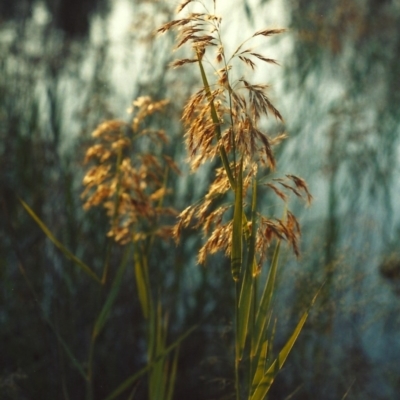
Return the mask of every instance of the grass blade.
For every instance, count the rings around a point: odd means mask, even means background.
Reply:
[[[25,281],[37,305],[41,315],[44,320],[49,326],[55,335],[60,344],[73,365],[84,379],[87,380],[87,375],[82,366],[78,360],[73,354],[69,347],[58,332],[55,326],[47,316],[39,302],[39,298],[33,286],[26,273],[26,270],[19,259],[18,265],[19,269],[22,274]]]
[[[276,278],[277,269],[280,249],[280,241],[278,241],[275,249],[271,264],[271,267],[268,276],[267,282],[264,291],[260,300],[260,305],[256,317],[255,328],[253,333],[254,337],[254,346],[252,349],[252,356],[256,355],[258,351],[264,331],[271,303],[272,298],[274,293]]]
[[[261,350],[258,358],[257,365],[254,376],[252,382],[252,388],[256,388],[264,377],[267,358],[268,350],[268,344],[269,344],[268,340],[265,340],[261,348]]]
[[[119,291],[124,273],[127,265],[129,253],[129,247],[127,247],[125,251],[124,257],[120,265],[113,283],[109,294],[103,307],[96,321],[92,334],[93,341],[99,334],[103,328]]]
[[[46,235],[53,243],[64,255],[64,256],[72,261],[79,267],[96,282],[101,284],[101,280],[93,271],[93,270],[84,263],[68,250],[62,243],[58,241],[52,233],[47,227],[44,223],[28,205],[21,199],[19,200],[24,208],[31,217],[38,225]]]
[[[256,178],[253,178],[252,187],[252,194],[251,217],[251,230],[250,235],[248,241],[248,247],[247,266],[251,271],[252,275],[255,275],[256,272],[255,267],[256,267],[255,262],[255,248],[256,242],[257,220],[257,183]]]
[[[238,309],[238,329],[239,351],[238,355],[241,361],[245,346],[247,334],[249,330],[249,319],[253,296],[253,284],[252,265],[249,269],[248,266],[245,271],[240,293]]]
[[[150,399],[162,399],[166,389],[167,380],[166,373],[168,365],[167,364],[166,356],[158,358],[158,355],[163,353],[165,349],[165,345],[167,325],[163,320],[162,313],[162,306],[160,301],[158,301],[153,320],[154,322],[153,330],[154,336],[148,340],[152,340],[148,345],[151,350],[149,360],[150,364],[155,359],[157,359],[150,373]]]
[[[247,261],[239,299],[239,307],[238,311],[239,319],[238,331],[239,341],[239,357],[241,360],[243,353],[247,335],[250,330],[250,315],[252,306],[254,299],[253,291],[255,290],[253,282],[255,278],[255,259],[256,225],[256,208],[257,202],[256,198],[257,192],[257,188],[256,179],[253,180],[252,201],[252,207],[251,211],[252,223],[251,233],[248,242]]]
[[[180,344],[184,340],[196,329],[197,329],[198,325],[195,325],[189,329],[183,334],[173,343],[169,346],[161,353],[158,356],[158,357],[139,371],[127,379],[104,400],[112,400],[114,399],[126,390],[138,379],[153,367],[156,362],[162,358],[166,356]]]
[[[270,366],[264,375],[263,379],[259,382],[250,400],[263,400],[270,388],[277,374],[282,367],[295,343],[307,319],[309,312],[315,301],[319,293],[322,288],[322,286],[317,292],[311,302],[309,307],[303,314],[297,325],[293,331],[289,339],[283,348],[280,352],[278,356]]]
[[[262,379],[258,384],[255,390],[253,395],[251,396],[251,400],[263,400],[267,394],[277,374],[282,367],[288,356],[301,331],[308,316],[310,310],[307,310],[302,316],[291,336],[283,348],[280,352],[278,356],[267,370]]]
[[[231,261],[232,276],[235,281],[239,281],[242,265],[242,253],[243,231],[243,223],[242,225],[243,217],[243,159],[241,159],[239,169],[236,185],[235,192],[235,202],[233,223],[232,238]]]
[[[148,319],[150,315],[151,299],[150,290],[148,282],[148,279],[146,279],[147,273],[147,260],[140,250],[139,251],[138,245],[135,245],[134,256],[134,265],[136,282],[138,293],[139,299],[144,317]]]
[[[174,391],[176,378],[178,361],[179,350],[179,346],[178,346],[174,354],[171,367],[168,378],[168,386],[167,393],[165,399],[166,400],[172,400]]]

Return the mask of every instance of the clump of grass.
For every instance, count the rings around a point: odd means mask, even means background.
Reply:
[[[263,399],[267,393],[277,372],[281,368],[307,317],[306,311],[284,347],[274,360],[271,355],[272,329],[269,325],[272,313],[271,300],[274,291],[280,244],[281,240],[289,243],[295,254],[299,254],[298,240],[300,235],[300,226],[296,218],[286,207],[282,218],[263,215],[258,211],[257,192],[260,185],[270,190],[286,203],[290,193],[303,198],[310,204],[312,198],[304,180],[293,175],[273,179],[269,177],[276,167],[273,147],[286,138],[285,133],[272,137],[262,129],[262,120],[271,115],[283,123],[283,117],[270,100],[266,84],[253,83],[247,78],[234,76],[240,62],[253,71],[258,61],[277,65],[277,61],[256,52],[247,45],[248,40],[240,44],[231,55],[226,54],[221,34],[222,18],[216,14],[216,1],[209,2],[213,8],[210,12],[204,2],[187,0],[178,7],[177,12],[186,11],[192,3],[199,3],[204,12],[187,12],[183,17],[166,23],[157,30],[160,34],[174,29],[178,30],[176,50],[185,45],[191,45],[192,57],[173,61],[172,68],[195,64],[199,69],[203,87],[191,96],[184,108],[182,119],[186,128],[185,138],[192,170],[195,171],[203,164],[219,156],[221,164],[215,171],[215,177],[203,199],[197,203],[189,206],[179,216],[179,220],[174,230],[174,238],[179,239],[182,229],[191,225],[202,230],[206,240],[198,255],[198,262],[204,263],[208,255],[222,250],[231,260],[231,268],[236,290],[236,317],[235,365],[236,398]],[[275,239],[277,243],[267,281],[261,282],[261,270],[266,260],[267,249]],[[262,29],[249,38],[270,37],[284,32],[284,29]],[[217,78],[211,79],[204,66],[207,62]],[[221,201],[226,195],[233,197],[233,201],[220,205]]]
[[[179,171],[172,159],[161,153],[161,145],[167,143],[167,137],[163,129],[152,129],[147,122],[153,113],[162,111],[169,101],[164,100],[155,102],[149,97],[139,97],[134,103],[130,111],[134,114],[130,124],[117,120],[107,121],[98,126],[92,135],[96,142],[86,152],[85,163],[94,162],[82,181],[86,187],[81,197],[86,198],[84,206],[85,210],[95,206],[105,207],[111,227],[107,235],[120,245],[132,244],[134,249],[134,266],[138,295],[147,327],[147,367],[141,371],[148,372],[148,399],[172,399],[177,367],[178,350],[170,361],[167,354],[177,346],[180,340],[167,347],[168,320],[162,309],[161,300],[156,298],[150,281],[149,262],[153,242],[156,237],[167,240],[171,237],[171,226],[165,224],[161,217],[176,215],[175,209],[163,206],[163,201],[168,192],[167,186],[168,170]],[[133,383],[142,374],[138,373],[123,383],[107,398],[113,399]]]
[[[172,344],[167,345],[168,324],[160,300],[155,294],[150,278],[149,263],[154,239],[168,240],[172,236],[179,240],[183,229],[190,226],[200,229],[206,239],[198,254],[198,262],[203,264],[210,255],[222,250],[230,259],[233,285],[236,295],[234,368],[236,399],[261,400],[265,398],[277,373],[281,369],[307,318],[308,310],[304,313],[279,353],[273,347],[275,327],[272,300],[275,290],[281,241],[288,243],[295,255],[299,254],[300,225],[286,204],[291,194],[310,202],[312,198],[304,180],[294,175],[273,179],[276,163],[273,148],[287,136],[283,133],[272,138],[263,128],[263,121],[271,115],[281,123],[284,118],[269,99],[269,85],[250,82],[249,78],[235,75],[240,62],[253,72],[258,62],[277,64],[275,60],[256,52],[243,41],[230,56],[226,54],[221,34],[222,18],[216,15],[216,0],[211,13],[200,0],[205,12],[192,12],[159,28],[159,34],[178,27],[177,48],[191,44],[193,57],[174,61],[172,67],[197,64],[203,87],[191,96],[183,110],[183,120],[186,130],[185,137],[191,169],[195,171],[206,162],[219,158],[221,162],[214,172],[214,178],[203,198],[180,213],[175,227],[163,220],[178,213],[163,204],[168,191],[168,170],[179,172],[173,160],[162,154],[162,144],[168,141],[165,132],[148,124],[148,118],[166,106],[166,101],[153,102],[149,97],[138,98],[133,104],[133,117],[129,123],[117,120],[103,122],[92,134],[96,142],[87,150],[85,162],[92,164],[83,181],[85,188],[82,194],[85,209],[99,206],[105,209],[110,221],[109,237],[115,242],[126,247],[124,257],[116,272],[100,312],[93,325],[87,367],[78,362],[67,345],[56,332],[62,346],[87,383],[87,400],[93,400],[94,351],[96,340],[103,329],[116,299],[133,247],[133,261],[138,295],[147,328],[147,365],[119,385],[106,399],[112,400],[129,388],[141,376],[148,373],[148,394],[150,399],[172,399],[178,360],[178,346],[194,328],[190,329]],[[62,251],[103,288],[109,279],[108,256],[100,279],[94,271],[72,254],[59,242],[26,204],[22,203],[47,235]],[[258,202],[258,193],[261,186],[282,200],[283,217],[262,214]],[[268,37],[283,33],[284,29],[262,29],[249,39]],[[178,12],[186,11],[194,1],[188,0],[179,5]],[[271,260],[267,260],[267,250],[274,242],[275,250]],[[206,62],[211,66],[216,78],[205,68]],[[261,273],[268,261],[268,274]],[[168,357],[176,349],[174,356]]]
[[[102,307],[94,322],[89,343],[89,352],[85,366],[80,363],[51,321],[46,319],[70,360],[86,382],[86,400],[92,400],[94,396],[95,352],[97,339],[103,330],[119,293],[125,272],[133,251],[133,262],[138,296],[147,328],[147,365],[120,384],[106,399],[110,400],[116,398],[119,394],[128,389],[144,374],[148,374],[148,394],[150,399],[172,400],[177,368],[179,344],[193,331],[194,327],[187,331],[171,344],[167,343],[168,319],[162,308],[161,299],[155,295],[150,279],[149,262],[154,240],[158,238],[168,241],[171,236],[172,226],[162,219],[177,215],[175,209],[163,205],[164,200],[169,191],[167,187],[168,171],[180,172],[172,159],[162,153],[162,144],[167,142],[167,137],[163,129],[152,129],[149,119],[154,113],[162,111],[168,102],[164,100],[155,102],[148,97],[142,97],[134,101],[132,109],[133,116],[130,123],[118,120],[106,121],[99,125],[92,135],[96,142],[86,152],[85,163],[92,163],[83,180],[85,188],[82,195],[85,200],[84,209],[101,206],[105,209],[110,220],[110,229],[107,235],[116,243],[125,247],[123,258],[112,279],[111,285],[105,285],[110,281],[109,262],[111,251],[111,244],[108,249],[101,280],[95,271],[70,252],[52,233],[27,204],[21,200],[22,205],[53,243],[70,259],[99,285],[101,291],[108,287]],[[131,393],[130,399],[134,397],[135,389]]]

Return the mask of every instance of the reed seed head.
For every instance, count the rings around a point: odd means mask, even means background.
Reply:
[[[163,224],[160,217],[177,214],[172,208],[162,206],[162,201],[169,191],[166,186],[166,170],[171,169],[178,173],[178,168],[170,157],[165,157],[161,154],[162,144],[166,142],[167,138],[164,131],[160,129],[153,129],[146,125],[147,118],[156,112],[162,111],[168,102],[164,100],[155,102],[148,97],[141,97],[134,101],[130,110],[132,117],[130,124],[119,120],[106,121],[99,125],[92,134],[96,142],[87,150],[84,163],[92,163],[91,167],[83,178],[84,190],[81,197],[86,199],[83,208],[87,210],[92,207],[101,206],[105,209],[110,220],[111,227],[107,235],[122,245],[134,241],[142,240],[150,235],[156,235],[166,239],[170,236],[171,227]],[[141,141],[145,139],[152,141],[157,151],[153,153],[142,151]]]
[[[273,137],[261,127],[261,121],[272,115],[279,123],[283,123],[283,117],[269,98],[270,85],[254,83],[243,76],[237,77],[237,69],[241,62],[249,71],[254,71],[259,61],[278,66],[277,61],[257,52],[244,45],[252,38],[260,36],[265,38],[283,33],[285,29],[265,29],[257,31],[252,37],[239,45],[231,56],[226,54],[221,35],[222,18],[212,13],[193,13],[188,11],[179,19],[168,22],[158,29],[159,34],[173,29],[177,31],[176,49],[189,45],[192,49],[192,58],[178,59],[171,64],[174,68],[197,64],[202,78],[203,87],[191,96],[184,107],[182,119],[186,131],[185,136],[188,158],[192,171],[196,171],[201,165],[220,156],[224,167],[215,169],[215,176],[203,199],[182,212],[173,232],[175,239],[178,239],[183,229],[191,225],[202,230],[206,240],[198,255],[199,262],[204,263],[207,256],[221,250],[227,254],[231,253],[232,239],[232,210],[234,206],[232,202],[222,206],[215,206],[215,200],[220,199],[234,191],[238,183],[239,169],[243,166],[242,195],[243,209],[250,216],[251,202],[248,202],[251,182],[257,178],[257,174],[267,174],[277,168],[273,147],[286,138],[286,133]],[[264,261],[267,248],[273,239],[284,240],[290,244],[295,254],[299,254],[298,239],[300,235],[300,226],[292,213],[288,211],[284,220],[258,215],[255,221],[247,221],[243,229],[243,235],[248,238],[253,224],[257,224],[255,246],[259,264]],[[287,175],[285,179],[270,180],[264,186],[282,200],[287,203],[290,193],[306,199],[308,203],[312,200],[305,181],[293,175]],[[212,75],[204,69],[205,59],[211,64],[215,72],[215,78],[211,81]],[[187,10],[192,1],[185,1],[177,8],[178,12]],[[211,3],[215,11],[216,0]],[[206,11],[205,2],[200,1]]]

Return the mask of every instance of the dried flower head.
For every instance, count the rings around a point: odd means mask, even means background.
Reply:
[[[177,215],[173,209],[162,206],[162,201],[168,191],[166,184],[166,173],[168,169],[178,170],[171,158],[161,155],[160,151],[153,153],[142,151],[141,141],[146,138],[152,141],[155,149],[161,150],[161,144],[166,142],[167,138],[163,130],[149,128],[146,124],[147,117],[163,109],[168,104],[166,100],[155,102],[148,97],[141,97],[134,101],[130,110],[133,120],[129,123],[117,120],[107,121],[99,125],[91,135],[97,141],[87,150],[84,163],[91,163],[92,167],[88,171],[83,180],[85,188],[81,197],[86,199],[83,206],[85,210],[98,205],[104,206],[111,223],[111,227],[108,236],[112,237],[120,244],[141,240],[151,235],[157,235],[165,238],[169,237],[170,227],[161,225],[160,217],[167,215]]]
[[[261,126],[261,121],[271,115],[279,122],[283,122],[283,117],[269,99],[269,85],[252,83],[243,77],[236,79],[234,73],[238,63],[248,67],[252,72],[257,66],[257,61],[277,65],[277,61],[245,47],[246,42],[255,37],[269,37],[284,32],[284,29],[265,29],[257,31],[252,37],[239,45],[232,55],[228,56],[221,38],[221,17],[215,15],[216,2],[212,1],[214,12],[194,13],[188,11],[182,18],[168,22],[158,29],[158,33],[163,33],[169,30],[177,30],[176,49],[189,44],[193,52],[193,58],[185,58],[174,61],[171,65],[176,68],[189,64],[197,64],[200,70],[203,87],[191,96],[184,108],[182,119],[186,129],[185,138],[191,167],[193,171],[206,162],[218,157],[222,160],[223,167],[217,169],[215,177],[202,201],[189,207],[180,214],[178,223],[174,229],[174,235],[177,240],[183,229],[194,222],[194,227],[201,228],[207,239],[200,251],[198,257],[200,264],[205,261],[207,254],[212,254],[219,250],[230,253],[232,244],[232,201],[226,206],[214,207],[214,201],[233,191],[237,197],[236,186],[242,185],[242,202],[245,213],[243,234],[248,237],[254,223],[258,225],[256,229],[256,246],[259,262],[264,260],[266,249],[273,238],[287,241],[298,256],[298,238],[300,234],[299,224],[292,213],[288,212],[284,220],[269,218],[259,215],[257,221],[247,222],[246,211],[249,218],[251,202],[247,202],[252,181],[257,179],[257,173],[267,174],[277,167],[272,147],[287,137],[284,133],[272,138]],[[311,196],[303,179],[288,174],[286,179],[271,180],[265,186],[286,203],[290,192],[311,202]],[[203,62],[206,58],[216,71],[214,81],[209,80],[211,74],[206,72]],[[186,10],[192,1],[184,1],[178,8],[178,12]],[[244,177],[239,181],[239,175]],[[206,10],[205,4],[200,0]]]

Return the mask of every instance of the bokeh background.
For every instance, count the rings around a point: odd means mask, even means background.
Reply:
[[[400,390],[400,110],[400,2],[396,0],[217,0],[218,12],[223,18],[223,32],[227,47],[240,43],[259,28],[288,27],[288,32],[261,45],[258,52],[279,60],[281,67],[260,66],[253,80],[272,84],[272,98],[284,117],[289,138],[278,150],[279,174],[295,173],[307,181],[315,201],[309,209],[295,202],[292,206],[303,227],[302,256],[298,261],[288,253],[281,266],[280,289],[276,302],[278,316],[277,347],[322,283],[326,282],[299,340],[274,385],[269,399],[368,399],[396,399]],[[108,222],[102,210],[82,211],[83,154],[91,142],[91,133],[101,121],[116,118],[127,120],[127,109],[136,97],[148,95],[156,99],[172,99],[161,123],[171,139],[165,151],[177,161],[183,174],[171,182],[174,190],[167,200],[180,211],[205,193],[212,166],[203,168],[197,176],[190,175],[186,166],[180,114],[185,100],[200,84],[197,68],[167,69],[174,57],[172,35],[154,38],[154,29],[174,17],[177,1],[135,0],[14,0],[0,5],[0,399],[85,399],[85,383],[73,367],[45,319],[49,319],[80,362],[86,361],[92,326],[104,299],[72,262],[65,259],[22,208],[18,198],[25,200],[65,246],[99,272],[104,262]],[[165,310],[169,311],[171,340],[200,320],[202,325],[181,345],[175,399],[220,399],[232,397],[232,330],[230,309],[233,299],[230,271],[224,258],[211,259],[205,267],[196,265],[196,253],[201,243],[201,235],[188,230],[180,245],[158,245],[154,254],[152,279],[161,292]],[[144,327],[132,273],[130,269],[106,327],[99,340],[95,357],[95,399],[103,399],[125,379],[145,365]],[[116,248],[110,265],[115,271],[122,253]],[[139,384],[136,398],[145,398],[145,381]],[[272,207],[272,199],[264,197],[266,210]]]

